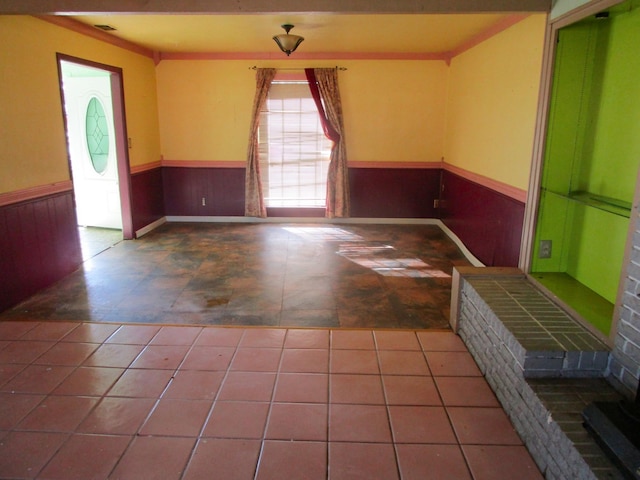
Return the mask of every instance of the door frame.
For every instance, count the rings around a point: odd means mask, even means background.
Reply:
[[[131,177],[129,163],[126,120],[124,101],[124,92],[122,68],[108,65],[60,53],[56,53],[57,63],[64,127],[66,136],[65,140],[70,177],[73,184],[73,173],[71,163],[70,147],[68,143],[68,128],[65,111],[65,99],[63,85],[63,74],[60,62],[64,61],[109,72],[111,85],[111,98],[112,104],[119,192],[121,209],[123,238],[126,240],[135,238],[135,233],[133,229],[131,193]],[[74,193],[74,201],[76,201]]]

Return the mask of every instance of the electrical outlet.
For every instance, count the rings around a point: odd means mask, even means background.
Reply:
[[[538,257],[542,259],[546,259],[551,258],[552,254],[552,241],[550,240],[541,240],[539,244],[539,248]]]
[[[204,197],[202,197],[202,206],[206,206],[206,198]]]

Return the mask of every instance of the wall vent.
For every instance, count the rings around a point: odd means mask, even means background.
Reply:
[[[104,31],[115,31],[116,29],[116,28],[110,25],[104,24],[97,24],[93,26]]]

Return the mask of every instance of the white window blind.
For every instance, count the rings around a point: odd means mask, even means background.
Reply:
[[[260,163],[265,203],[268,207],[325,207],[326,184],[331,146],[331,141],[324,135],[318,111],[306,81],[290,82],[272,82],[265,107],[261,113],[259,132]]]

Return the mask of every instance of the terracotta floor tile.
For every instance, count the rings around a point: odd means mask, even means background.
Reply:
[[[24,393],[47,394],[54,390],[67,377],[74,371],[74,367],[64,366],[30,365],[15,376],[2,387],[1,391]]]
[[[85,366],[115,367],[126,368],[130,366],[131,364],[142,351],[144,347],[143,345],[104,344],[103,343],[84,363]]]
[[[16,341],[12,342],[0,351],[0,364],[29,364],[55,345],[55,342],[43,341],[29,341],[27,344],[26,341]]]
[[[431,371],[434,376],[483,376],[470,353],[466,352],[424,352]]]
[[[371,331],[345,330],[331,330],[331,349],[366,350],[374,350],[375,346],[373,336]]]
[[[332,374],[330,377],[330,403],[368,404],[376,404],[381,405],[385,404],[385,399],[380,376],[376,375],[368,375]]]
[[[374,335],[376,342],[377,350],[406,350],[421,351],[421,346],[417,339],[415,332],[411,331],[375,331]]]
[[[279,373],[277,381],[274,401],[279,402],[306,403],[328,403],[328,386],[329,376],[325,374],[285,373]]]
[[[163,326],[154,338],[150,341],[150,345],[181,345],[185,346],[193,344],[202,331],[202,327],[176,326]]]
[[[378,351],[378,357],[380,364],[380,370],[383,375],[431,375],[426,360],[423,353],[419,351],[390,351]]]
[[[162,369],[175,370],[181,364],[189,349],[189,346],[177,345],[148,345],[141,353],[131,365],[131,368],[152,369]]]
[[[270,401],[275,383],[276,375],[271,373],[253,372],[229,372],[221,388],[219,396],[219,400],[256,401]]]
[[[443,400],[444,405],[449,406],[465,406],[488,407],[500,407],[499,403],[484,377],[436,377],[434,379]]]
[[[234,402],[218,401],[215,404],[212,412],[203,431],[203,436],[211,437],[226,438],[261,439],[263,437],[267,416],[269,409],[269,404],[264,402]]]
[[[153,337],[157,334],[161,327],[159,326],[137,325],[123,325],[110,337],[109,337],[105,343],[129,344],[140,345],[145,345],[149,343]]]
[[[389,444],[355,443],[347,443],[331,442],[329,446],[329,480],[356,480],[360,479],[375,480],[393,480],[399,478],[393,446]]]
[[[120,435],[134,435],[148,416],[156,401],[155,399],[121,398],[116,398],[104,397],[100,403],[78,427],[77,431],[83,433],[109,434]]]
[[[80,423],[88,414],[94,406],[98,403],[98,399],[93,397],[71,397],[50,395],[25,417],[16,428],[20,430],[50,431],[53,432],[73,432]]]
[[[287,440],[327,441],[328,417],[328,410],[326,404],[305,404],[283,403],[274,403],[271,408],[265,437],[266,439]]]
[[[417,332],[417,336],[424,351],[466,352],[467,349],[460,337],[452,332],[435,332],[423,331],[421,332]]]
[[[210,480],[214,477],[227,480],[253,480],[257,464],[258,456],[260,452],[261,442],[257,440],[203,438],[198,443],[192,458],[182,480]]]
[[[389,426],[389,421],[386,408],[383,406],[371,405],[350,405],[330,404],[329,421],[329,440],[332,442],[366,442],[387,443],[391,443],[391,434]]]
[[[35,478],[38,473],[68,437],[68,435],[63,433],[21,432],[11,432],[2,439],[2,448],[0,448],[0,478]]]
[[[286,333],[286,330],[282,329],[276,329],[260,328],[262,329],[246,330],[239,344],[240,347],[252,347],[275,348],[282,348],[283,346]]]
[[[59,342],[53,346],[33,362],[34,364],[51,365],[61,365],[76,366],[81,364],[98,348],[99,344],[63,342]]]
[[[325,480],[327,476],[327,444],[318,442],[304,442],[265,440],[257,471],[256,480],[273,480],[292,479]]]
[[[54,480],[84,480],[92,478],[107,478],[109,474],[118,461],[132,439],[126,436],[84,435],[72,435],[42,471],[40,478]]]
[[[118,325],[91,323],[83,323],[62,338],[64,342],[98,343],[102,343],[108,339],[118,328]]]
[[[443,404],[441,400],[432,377],[422,376],[404,376],[384,375],[382,378],[388,405],[395,405],[435,406]]]
[[[441,480],[445,479],[468,480],[472,479],[459,446],[455,445],[397,445],[398,463],[403,480]],[[502,478],[520,478],[516,475],[512,477],[499,477]]]
[[[377,356],[375,350],[331,350],[331,373],[344,373],[367,374],[379,374],[379,369]]]
[[[188,399],[205,399],[214,400],[224,377],[224,372],[213,371],[183,370],[179,370],[175,375],[169,386],[162,398]]]
[[[123,369],[106,367],[80,367],[72,372],[53,392],[55,395],[90,395],[99,396],[104,395],[121,376],[124,371]]]
[[[14,377],[21,371],[26,367],[26,365],[20,364],[0,364],[0,387]]]
[[[293,329],[288,329],[284,345],[285,349],[289,348],[298,349],[310,348],[313,349],[327,349],[329,346],[329,330]]]
[[[172,376],[172,371],[168,370],[136,370],[130,369],[125,371],[108,393],[109,396],[134,397],[141,398],[158,398],[166,388]]]
[[[281,372],[298,373],[327,373],[329,370],[329,349],[314,349],[310,348],[298,349],[289,348],[284,350],[282,356],[282,361],[280,369]]]
[[[389,406],[389,413],[391,421],[391,426],[395,443],[418,443],[441,444],[455,444],[457,441],[445,409],[441,407],[394,406]]]
[[[488,446],[464,445],[462,448],[474,478],[480,480],[497,480],[507,478],[516,478],[520,480],[541,480],[544,478],[535,464],[530,455],[524,446]]]
[[[234,371],[273,372],[278,372],[282,350],[275,348],[258,348],[238,348],[230,366],[230,370]]]
[[[0,430],[8,430],[13,428],[46,397],[44,395],[40,395],[13,393],[0,393],[0,412],[3,412],[0,416]]]
[[[235,352],[235,348],[229,347],[205,346],[194,346],[185,358],[183,362],[180,366],[180,369],[209,370],[227,370]]]
[[[0,339],[5,340],[15,340],[20,338],[32,329],[36,328],[39,324],[36,322],[7,321],[5,322],[0,322]]]
[[[140,435],[169,436],[198,436],[204,425],[207,416],[212,406],[212,401],[201,400],[161,399],[158,403],[149,417],[140,430]]]
[[[241,338],[244,334],[244,330],[239,328],[205,328],[195,342],[195,345],[202,346],[232,347],[236,347],[239,343]]]
[[[195,444],[195,438],[148,437],[139,436],[134,439],[110,477],[119,480],[139,480],[144,479],[179,480],[186,467],[188,459]]]
[[[460,444],[491,445],[521,445],[522,443],[505,413],[501,408],[450,407],[447,410]]]
[[[79,324],[74,322],[42,322],[35,327],[24,334],[20,339],[25,340],[56,341],[61,339],[77,328]]]

